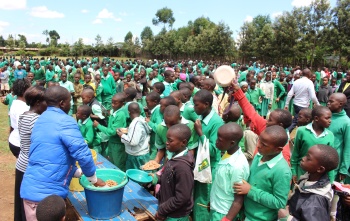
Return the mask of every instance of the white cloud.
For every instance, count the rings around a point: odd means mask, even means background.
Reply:
[[[0,9],[8,10],[12,10],[25,9],[26,7],[26,0],[5,0],[3,1],[4,0],[0,1]]]
[[[249,15],[248,14],[244,20],[244,22],[252,22],[253,21],[253,17]]]
[[[34,17],[45,18],[63,18],[64,16],[64,14],[59,12],[50,10],[45,6],[41,6],[37,7],[33,7],[30,12],[29,14]]]
[[[91,23],[94,24],[102,24],[103,23],[101,19],[96,19]]]
[[[92,43],[92,39],[88,38],[82,38],[85,45],[86,44],[91,44]]]
[[[88,13],[90,11],[86,9],[82,9],[81,12],[82,13]]]
[[[280,12],[275,12],[273,13],[272,13],[271,17],[274,19],[282,15],[284,13]]]
[[[102,9],[104,10],[100,11],[97,17],[98,18],[114,18],[114,17],[113,13],[108,11],[107,9]]]
[[[120,18],[114,18],[115,21],[118,22],[122,21],[122,19]]]
[[[119,15],[122,16],[128,16],[129,14],[125,12],[120,12]]]
[[[296,7],[300,7],[309,6],[312,2],[312,0],[293,0],[291,4],[292,4],[292,6]]]
[[[0,22],[0,32],[2,32],[3,31],[5,27],[9,26],[10,23],[9,22],[1,21]]]

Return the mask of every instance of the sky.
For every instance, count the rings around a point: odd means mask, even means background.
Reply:
[[[145,26],[150,26],[156,35],[161,29],[162,25],[154,26],[152,21],[158,9],[165,7],[171,8],[173,12],[175,20],[173,28],[178,28],[187,25],[188,21],[193,21],[200,16],[209,17],[211,21],[217,23],[222,21],[229,26],[233,33],[233,37],[236,38],[240,28],[245,21],[251,21],[256,15],[270,15],[273,20],[284,11],[291,11],[293,7],[308,6],[312,0],[216,0],[195,0],[191,1],[185,0],[138,0],[130,1],[108,0],[62,0],[58,1],[28,0],[0,0],[0,33],[6,40],[9,34],[16,36],[23,33],[27,38],[28,42],[40,42],[45,43],[46,37],[41,33],[45,30],[56,30],[59,34],[61,38],[59,42],[72,44],[80,38],[83,38],[85,44],[94,44],[97,33],[101,35],[104,42],[111,36],[115,42],[122,42],[127,32],[131,31],[134,36],[139,36]],[[336,0],[330,0],[332,8],[335,4]]]

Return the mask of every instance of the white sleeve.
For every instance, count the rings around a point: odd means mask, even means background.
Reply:
[[[287,95],[287,99],[286,102],[285,107],[288,107],[291,99],[293,97],[294,93],[294,84],[291,89],[288,93]]]

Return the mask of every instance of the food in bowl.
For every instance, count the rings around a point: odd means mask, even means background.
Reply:
[[[160,164],[155,161],[150,161],[146,163],[146,164],[141,167],[141,169],[146,170],[154,170],[160,168],[161,164]]]

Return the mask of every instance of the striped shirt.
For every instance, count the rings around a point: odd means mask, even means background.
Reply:
[[[17,169],[22,172],[25,172],[28,164],[29,155],[29,151],[31,142],[31,137],[32,131],[34,124],[38,118],[40,116],[39,115],[33,112],[28,111],[19,116],[18,128],[20,137],[20,152],[16,165],[16,169]]]

